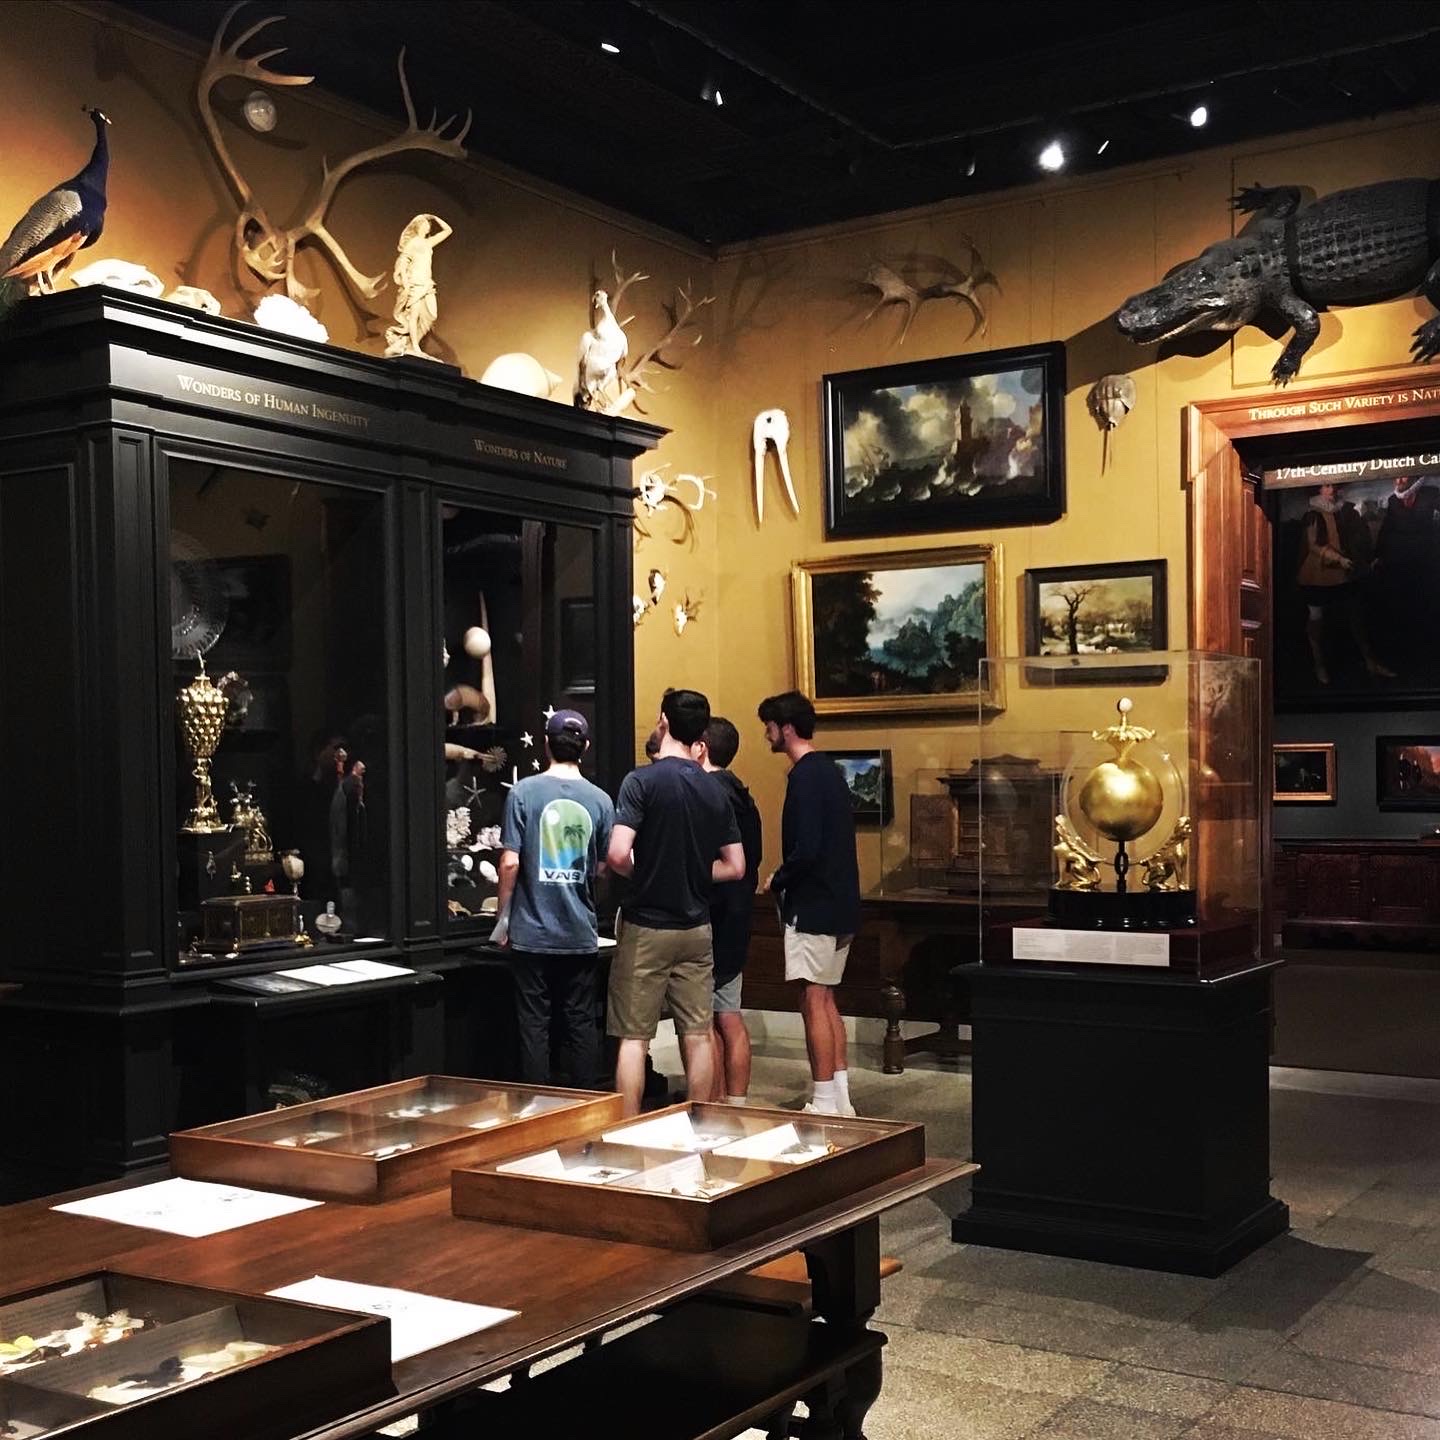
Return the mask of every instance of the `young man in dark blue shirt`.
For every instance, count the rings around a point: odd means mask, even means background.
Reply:
[[[757,710],[771,751],[785,754],[792,764],[782,818],[782,862],[767,885],[778,896],[783,927],[786,980],[802,985],[801,1008],[814,1090],[806,1111],[847,1116],[856,1114],[849,1099],[846,1032],[832,993],[842,978],[851,943],[859,924],[860,898],[852,802],[845,779],[831,758],[813,746],[816,712],[808,697],[794,691],[766,698]]]

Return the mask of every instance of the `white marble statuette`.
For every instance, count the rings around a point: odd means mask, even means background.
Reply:
[[[401,232],[393,275],[396,291],[394,322],[386,331],[385,356],[390,357],[412,356],[434,360],[422,347],[422,341],[433,328],[438,318],[438,297],[433,275],[433,250],[453,233],[452,227],[432,213],[415,215]]]

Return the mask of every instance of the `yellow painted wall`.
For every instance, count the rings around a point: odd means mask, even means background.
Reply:
[[[761,752],[754,710],[761,696],[793,684],[788,571],[794,559],[992,539],[1004,548],[1004,649],[1019,654],[1023,574],[1027,567],[1167,557],[1172,644],[1185,643],[1186,562],[1179,417],[1185,403],[1264,388],[1278,345],[1253,328],[1201,355],[1154,356],[1116,335],[1106,318],[1121,300],[1230,230],[1229,197],[1241,183],[1307,184],[1321,191],[1405,175],[1440,176],[1440,117],[1433,111],[1192,155],[1182,160],[785,237],[709,255],[687,242],[484,160],[485,136],[474,133],[467,165],[416,155],[346,182],[330,224],[361,270],[389,272],[400,227],[418,210],[435,210],[456,228],[435,259],[440,306],[435,348],[477,378],[496,354],[525,349],[568,379],[594,279],[608,279],[609,254],[653,277],[634,291],[633,343],[643,346],[663,325],[659,302],[685,280],[717,295],[704,342],[651,407],[650,418],[673,429],[656,462],[710,477],[719,497],[696,517],[694,545],[671,543],[681,530],[672,506],[636,553],[637,578],[656,565],[668,572],[666,602],[636,632],[637,741],[644,738],[664,684],[696,685],[742,726],[740,771],[758,792],[774,844],[785,764]],[[168,282],[202,284],[241,316],[260,288],[235,275],[228,244],[235,207],[203,139],[192,101],[201,48],[140,29],[114,11],[69,1],[11,0],[0,58],[0,93],[11,136],[0,173],[0,223],[8,227],[37,195],[84,164],[92,134],[78,107],[97,103],[115,119],[107,235],[83,259],[116,256],[144,263]],[[829,372],[1054,339],[1068,341],[1067,514],[1054,525],[827,544],[822,527],[820,376]],[[395,132],[402,106],[383,122],[325,95],[323,74],[312,88],[276,91],[281,123],[268,138],[229,126],[238,161],[273,214],[291,219],[318,173],[321,154],[340,157]],[[970,337],[966,311],[939,301],[925,306],[902,347],[894,313],[860,323],[869,303],[855,282],[873,259],[918,251],[960,256],[968,235],[1002,286],[987,293],[989,333]],[[1297,386],[1405,366],[1409,330],[1430,312],[1426,301],[1407,299],[1328,317]],[[892,748],[902,814],[906,779],[921,767],[965,763],[973,752],[975,723],[960,719],[826,724],[826,744]],[[764,528],[757,526],[750,501],[750,420],[760,408],[787,409],[802,516],[789,516],[772,477]],[[311,256],[302,277],[323,291],[316,307],[335,343],[379,354],[390,297],[363,306],[348,295],[327,263]],[[1100,473],[1101,438],[1084,405],[1090,383],[1110,369],[1135,376],[1139,403],[1111,444],[1109,470]],[[1022,694],[1010,696],[1013,725],[1089,724]],[[419,72],[409,76],[419,110],[463,104],[463,97],[434,94]],[[696,622],[676,636],[668,605],[687,594],[701,602]],[[231,80],[220,96],[230,116],[250,86]],[[867,880],[880,874],[878,843],[865,839]]]

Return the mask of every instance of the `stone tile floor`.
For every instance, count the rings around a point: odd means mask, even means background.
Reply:
[[[948,1220],[968,1203],[964,1182],[892,1212],[883,1223],[882,1248],[904,1260],[904,1271],[886,1281],[876,1324],[888,1334],[885,1388],[867,1423],[868,1440],[1179,1440],[1440,1440],[1440,1082],[1272,1070],[1274,1193],[1290,1205],[1293,1228],[1217,1279],[1207,1280],[951,1243]],[[850,1089],[860,1114],[925,1121],[930,1153],[965,1157],[970,1149],[970,1080],[965,1068],[918,1058],[902,1077],[883,1077],[875,1060],[857,1056]],[[778,1046],[757,1057],[751,1097],[756,1103],[798,1105],[807,1095],[804,1055]],[[657,1047],[660,1068],[678,1075],[678,1062]]]

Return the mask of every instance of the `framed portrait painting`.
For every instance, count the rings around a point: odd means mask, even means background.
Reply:
[[[1418,735],[1377,737],[1377,805],[1380,810],[1440,811],[1440,733]]]
[[[999,709],[1004,701],[995,683],[982,695],[980,688],[980,661],[1000,654],[1001,550],[996,543],[799,562],[791,571],[797,687],[813,698],[818,714],[974,713],[977,705]]]
[[[1272,799],[1274,803],[1295,804],[1334,804],[1337,798],[1336,771],[1336,745],[1331,742],[1285,742],[1272,745],[1273,763]]]
[[[855,822],[858,827],[878,827],[889,823],[893,809],[891,758],[889,749],[872,750],[829,750],[825,752],[834,760],[845,779],[850,794]]]
[[[1056,521],[1064,513],[1064,346],[1053,343],[827,375],[823,381],[826,445],[827,537],[883,536]]]
[[[1095,655],[1115,656],[1133,652],[1165,650],[1168,644],[1167,605],[1167,562],[1163,559],[1027,570],[1025,575],[1025,627],[1027,656],[1076,658],[1077,670],[1073,677],[1064,670],[1046,671],[1052,683],[1139,683],[1163,681],[1167,670],[1162,666],[1083,668],[1083,657]]]
[[[1421,708],[1440,702],[1440,503],[1440,466],[1419,464],[1434,457],[1372,455],[1361,460],[1266,466],[1263,480],[1272,521],[1274,617],[1274,693],[1277,710]]]

